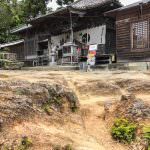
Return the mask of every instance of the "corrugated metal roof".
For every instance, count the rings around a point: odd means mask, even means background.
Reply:
[[[8,43],[0,44],[0,49],[7,47],[13,46],[16,45],[23,43],[24,43],[24,40],[17,40],[19,41],[15,41]]]

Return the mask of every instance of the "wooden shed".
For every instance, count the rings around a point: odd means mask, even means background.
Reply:
[[[136,3],[110,11],[105,13],[105,15],[109,16],[116,19],[116,47],[117,61],[120,62],[126,63],[131,62],[149,62],[150,60],[150,0],[143,0]]]

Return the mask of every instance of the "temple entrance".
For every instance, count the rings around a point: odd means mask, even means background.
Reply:
[[[38,64],[39,66],[48,65],[49,61],[49,59],[48,54],[49,56],[48,49],[48,40],[46,39],[47,40],[40,41],[38,44],[38,52],[37,50]]]

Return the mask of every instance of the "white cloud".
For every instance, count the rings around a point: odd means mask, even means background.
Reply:
[[[120,0],[121,3],[125,5],[127,5],[138,1],[140,0]],[[52,2],[50,2],[48,6],[53,8],[54,10],[59,6],[56,4],[56,0],[52,0]]]

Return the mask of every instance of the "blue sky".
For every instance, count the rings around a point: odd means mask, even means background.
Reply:
[[[138,1],[140,0],[119,0],[125,5],[127,5]],[[50,3],[49,6],[53,8],[55,10],[57,7],[56,0],[52,0],[54,1]]]

